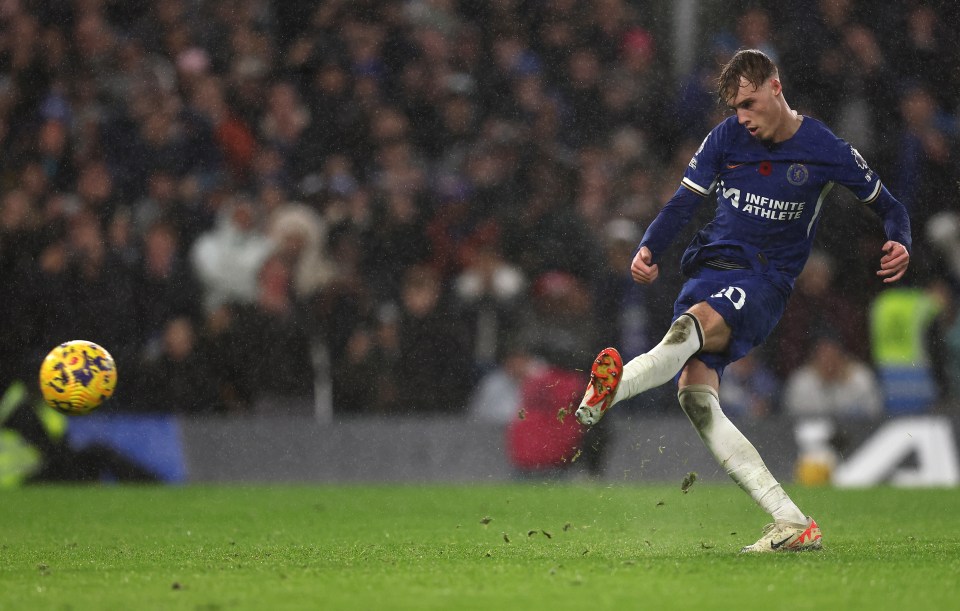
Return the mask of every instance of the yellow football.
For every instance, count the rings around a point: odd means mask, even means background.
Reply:
[[[117,374],[114,360],[107,350],[92,341],[74,340],[61,344],[49,352],[40,367],[39,380],[42,396],[51,407],[67,415],[81,415],[91,412],[112,396],[117,382]]]

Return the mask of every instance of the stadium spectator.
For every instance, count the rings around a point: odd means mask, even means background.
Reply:
[[[69,218],[63,240],[51,244],[41,254],[28,282],[28,291],[20,305],[24,317],[21,322],[33,330],[36,335],[32,347],[35,364],[51,348],[70,338],[83,338],[108,347],[115,359],[133,362],[139,346],[135,315],[136,310],[131,275],[116,255],[108,249],[103,229],[93,213],[82,209]],[[120,388],[116,396],[124,397],[125,390]]]
[[[629,93],[631,110],[630,125],[641,131],[645,139],[652,143],[652,150],[667,146],[675,137],[675,129],[666,118],[666,113],[669,106],[669,93],[672,88],[664,72],[658,68],[660,58],[655,38],[649,30],[641,27],[629,27],[622,33],[619,60],[611,65],[611,75],[616,79],[624,79],[622,84]]]
[[[757,49],[765,53],[775,62],[779,62],[779,51],[774,39],[770,15],[768,11],[758,6],[751,6],[737,16],[736,29],[739,48]]]
[[[162,337],[156,347],[143,355],[131,382],[137,386],[136,396],[131,409],[141,412],[168,412],[184,414],[216,413],[222,411],[217,385],[210,382],[214,377],[208,354],[203,350],[196,333],[195,320],[187,317],[176,317],[168,320],[163,329]]]
[[[785,73],[790,74],[797,101],[797,107],[819,118],[828,124],[832,124],[838,119],[843,95],[847,50],[843,48],[843,30],[855,21],[855,3],[851,0],[817,0],[815,10],[804,9],[783,11],[784,22],[781,29],[787,42],[783,55],[782,65]],[[809,49],[817,49],[816,53],[811,56]]]
[[[137,236],[142,238],[146,233],[149,227],[162,220],[171,223],[185,223],[184,214],[178,214],[180,208],[177,178],[171,172],[161,169],[154,169],[149,172],[147,179],[146,195],[132,204],[132,219],[135,232]],[[179,234],[187,236],[193,236],[190,227],[177,228]]]
[[[566,62],[566,75],[559,81],[565,85],[562,91],[565,106],[569,114],[563,132],[566,142],[573,147],[578,149],[595,143],[597,138],[604,135],[602,131],[603,119],[600,114],[601,106],[601,63],[595,50],[589,47],[581,47],[570,50]]]
[[[500,364],[491,369],[481,376],[471,394],[468,402],[467,415],[473,421],[506,425],[521,415],[526,416],[522,389],[529,378],[541,379],[546,372],[546,364],[540,359],[533,357],[526,348],[518,343],[513,343],[504,349]],[[548,404],[546,408],[556,407]]]
[[[765,355],[777,375],[783,379],[801,366],[811,351],[813,342],[828,330],[837,334],[845,348],[854,357],[860,360],[868,360],[870,355],[866,313],[853,302],[849,294],[837,286],[838,271],[832,257],[824,251],[815,250],[811,254],[796,281],[793,294],[777,327],[774,332],[772,345],[777,346]]]
[[[374,316],[354,318],[348,334],[343,334],[342,340],[338,345],[336,336],[328,339],[326,344],[330,353],[338,355],[332,366],[332,390],[334,406],[338,415],[347,417],[361,415],[374,416],[395,414],[397,407],[400,381],[396,374],[398,358],[397,339],[397,309],[390,304],[380,307]],[[357,301],[363,302],[364,293],[356,285],[353,292],[342,295],[340,299],[330,304],[329,313],[348,312],[351,305]],[[328,336],[333,334],[335,327],[327,331]],[[342,304],[341,310],[333,308]]]
[[[191,247],[190,258],[194,270],[203,290],[203,303],[207,312],[212,312],[224,305],[234,302],[243,304],[250,303],[255,299],[257,291],[257,273],[276,245],[266,235],[261,211],[253,200],[245,195],[238,195],[225,205],[219,214],[217,227],[202,233]]]
[[[114,180],[109,168],[105,162],[100,160],[94,160],[81,167],[77,179],[75,191],[81,205],[88,212],[94,214],[101,225],[105,227],[116,211],[120,203],[119,195],[116,190]]]
[[[960,77],[955,71],[942,69],[946,65],[955,65],[960,56],[957,46],[951,40],[950,19],[936,13],[939,8],[930,3],[918,2],[908,6],[899,14],[894,36],[891,36],[889,48],[894,57],[899,74],[927,86],[937,99],[937,105],[943,108],[955,108],[960,99],[956,86]],[[957,7],[938,7],[953,11],[956,15]]]
[[[779,412],[780,382],[774,373],[754,351],[727,367],[719,394],[726,414],[732,419],[741,421],[760,420]]]
[[[884,413],[884,404],[878,380],[872,370],[863,362],[853,357],[837,339],[837,335],[821,332],[812,344],[806,363],[791,373],[786,380],[783,396],[783,405],[785,413],[795,418],[822,417],[844,420],[878,420]]]
[[[903,193],[904,202],[918,227],[924,227],[934,213],[948,209],[956,211],[958,207],[951,188],[960,178],[957,161],[960,149],[956,119],[945,114],[928,88],[921,84],[912,84],[906,87],[899,98],[899,109],[903,119],[902,130],[892,140],[892,164],[897,170],[891,178],[891,185]],[[923,269],[929,274],[931,270],[931,253],[924,252],[928,261]]]
[[[0,301],[0,319],[7,321],[6,331],[0,335],[0,350],[7,355],[21,354],[23,349],[31,340],[29,327],[23,324],[27,322],[23,317],[23,301],[33,290],[28,283],[36,276],[30,272],[44,245],[44,238],[40,212],[25,190],[14,189],[5,193],[0,201],[0,286],[4,286],[9,298]],[[25,363],[23,359],[5,358],[0,360],[0,383],[26,378],[27,373],[33,374],[32,368]]]
[[[180,236],[173,225],[158,221],[148,229],[144,237],[142,261],[134,273],[134,298],[136,302],[136,319],[139,329],[139,341],[144,350],[151,352],[156,350],[155,344],[160,341],[169,322],[184,316],[195,324],[203,320],[202,304],[202,290],[189,264],[181,254],[179,244]]]
[[[500,251],[499,240],[495,227],[487,226],[485,231],[476,232],[464,256],[465,268],[454,278],[453,291],[455,307],[471,328],[468,346],[472,354],[472,366],[477,375],[483,374],[503,359],[517,327],[522,307],[526,299],[527,279],[517,267],[504,260]]]
[[[508,458],[520,477],[555,477],[567,471],[580,456],[580,449],[584,444],[585,432],[568,413],[575,404],[585,376],[579,371],[548,364],[534,371],[521,382],[519,408],[510,421],[506,429],[506,448]],[[600,461],[592,461],[598,468],[593,473],[599,473]]]
[[[645,226],[654,218],[660,207],[656,192],[657,182],[655,176],[656,167],[651,156],[644,151],[647,145],[638,139],[632,139],[633,132],[625,132],[624,140],[614,139],[614,154],[617,161],[617,175],[614,180],[612,197],[613,215],[625,217],[617,220],[624,220]]]
[[[717,66],[724,65],[737,49],[736,39],[727,32],[723,31],[715,34],[709,44],[703,57],[698,60],[692,71],[681,78],[675,91],[670,91],[668,96],[669,119],[678,125],[676,137],[685,140],[697,140],[705,132],[721,120],[721,109],[717,106],[714,92]]]
[[[429,254],[429,246],[423,232],[423,227],[426,217],[417,198],[410,194],[399,192],[386,192],[383,196],[379,206],[375,213],[375,219],[370,235],[367,273],[381,300],[395,300],[399,294],[399,285],[405,271],[413,266],[425,262]]]
[[[36,150],[33,154],[43,169],[46,181],[54,188],[61,191],[66,191],[76,188],[77,170],[74,158],[70,149],[69,126],[61,119],[47,119],[37,132]]]
[[[481,225],[490,220],[495,223],[502,229],[503,225],[511,219],[520,203],[518,170],[520,153],[516,149],[519,137],[513,125],[499,120],[490,120],[481,126],[482,131],[466,156],[459,174],[466,183],[475,209],[473,213]]]
[[[198,80],[193,89],[191,99],[191,111],[197,114],[199,119],[209,124],[213,140],[211,144],[217,147],[228,171],[233,184],[240,188],[250,188],[249,179],[258,145],[253,129],[227,103],[224,81],[216,76],[208,76]]]
[[[883,8],[847,0],[751,2],[714,16],[697,7],[703,37],[695,74],[675,78],[678,44],[660,17],[676,9],[616,0],[581,2],[328,2],[282,3],[196,0],[119,3],[8,2],[0,16],[0,135],[0,196],[23,191],[39,219],[11,277],[32,297],[41,292],[54,301],[26,315],[24,303],[4,306],[15,325],[56,307],[69,255],[63,237],[69,218],[82,210],[109,231],[108,248],[129,270],[143,247],[139,240],[157,218],[173,225],[182,256],[209,247],[225,202],[252,193],[266,221],[274,202],[300,201],[314,210],[328,230],[355,238],[362,257],[354,272],[367,297],[362,328],[373,334],[376,306],[399,299],[401,279],[411,266],[442,259],[447,283],[466,263],[472,232],[488,221],[499,227],[504,261],[531,279],[556,269],[587,279],[603,258],[605,221],[625,218],[646,226],[658,210],[659,191],[672,163],[684,166],[719,113],[708,84],[738,44],[775,48],[803,113],[833,123],[842,137],[864,143],[872,132],[878,170],[894,188],[910,192],[918,220],[955,204],[944,188],[957,180],[958,50],[948,36],[960,26],[960,12],[954,2],[916,2]],[[851,297],[870,300],[877,291],[866,270],[874,246],[847,239],[864,225],[858,214],[839,207],[850,232],[819,237]],[[36,339],[50,329],[20,327],[9,359],[32,370],[40,346],[64,338]],[[257,245],[233,250],[232,264],[254,259],[240,282],[242,299],[252,300],[255,271],[266,255]],[[444,185],[451,176],[464,186],[462,220],[451,224]],[[939,253],[917,239],[917,272],[937,275]],[[352,322],[330,342],[331,362],[338,363],[355,328]],[[457,259],[429,250],[449,227],[464,232],[450,241]],[[203,276],[212,303],[234,294]],[[651,301],[666,300],[673,291],[666,283],[648,294]],[[768,362],[783,376],[797,366],[778,360]],[[824,204],[824,214],[837,214],[833,194]],[[52,287],[36,288],[42,266]],[[337,277],[335,290],[356,297]],[[585,221],[592,227],[589,239],[581,239]],[[204,339],[213,330],[205,324],[197,329]]]
[[[70,310],[56,322],[66,337],[72,332],[76,337],[84,337],[105,346],[111,346],[111,354],[121,357],[130,356],[136,349],[137,335],[136,322],[129,314],[136,311],[131,278],[114,252],[108,250],[103,228],[94,216],[84,211],[71,218],[68,233],[68,250],[71,259],[68,269]]]
[[[393,409],[394,414],[422,415],[432,413],[464,414],[468,393],[474,381],[470,368],[469,340],[466,327],[449,306],[439,272],[427,266],[417,265],[408,269],[404,275],[395,330],[395,354],[392,358],[397,392],[397,402]]]
[[[257,271],[256,294],[253,301],[226,305],[225,326],[221,331],[210,358],[221,364],[221,372],[226,375],[225,386],[235,391],[240,404],[255,414],[274,415],[311,414],[314,408],[314,364],[307,312],[304,303],[296,299],[293,287],[293,272],[286,260],[277,253],[268,257]]]
[[[440,181],[437,187],[439,200],[434,208],[433,218],[424,230],[429,241],[430,258],[428,262],[446,278],[461,272],[465,259],[469,257],[471,235],[480,231],[475,208],[472,203],[472,195],[467,184],[455,177]]]
[[[290,82],[281,81],[271,85],[267,92],[266,109],[259,123],[259,130],[262,142],[267,146],[276,148],[284,162],[284,166],[281,171],[283,176],[288,176],[294,179],[302,176],[310,169],[310,165],[314,160],[300,157],[302,136],[312,121],[309,109],[305,106],[295,85]]]
[[[554,366],[568,370],[578,370],[578,364],[589,358],[600,337],[600,327],[588,314],[595,305],[591,292],[586,284],[571,274],[560,271],[549,271],[537,278],[532,285],[532,307],[525,314],[518,327],[517,336],[528,348],[530,352]]]
[[[650,347],[649,315],[647,300],[649,295],[647,290],[633,282],[628,272],[634,249],[640,237],[640,231],[636,224],[625,219],[616,219],[608,223],[604,230],[605,256],[604,265],[591,278],[591,291],[595,296],[595,310],[598,314],[598,319],[609,322],[599,328],[606,336],[599,339],[601,344],[622,346],[623,354],[634,356],[641,354]]]
[[[948,302],[947,289],[941,281],[935,281],[926,287],[904,286],[884,291],[870,305],[870,335],[873,360],[879,376],[887,412],[893,414],[925,412],[932,408],[940,393],[938,387],[928,338],[936,320]]]
[[[122,266],[128,270],[131,274],[135,274],[135,269],[140,262],[141,254],[141,243],[134,234],[131,211],[125,207],[121,207],[113,214],[106,228],[105,235],[108,249],[115,254]]]
[[[276,205],[268,218],[266,232],[271,241],[276,245],[276,252],[289,266],[292,271],[294,293],[298,299],[307,299],[319,291],[332,280],[336,273],[336,265],[326,253],[328,228],[323,219],[307,205],[289,202]]]
[[[551,270],[561,271],[580,277],[587,277],[593,269],[597,268],[603,250],[590,233],[581,233],[581,219],[573,209],[567,193],[574,176],[569,172],[569,168],[556,159],[540,157],[531,165],[531,190],[524,206],[511,221],[502,223],[505,255],[512,260],[516,261],[528,276],[537,277]],[[572,235],[577,235],[579,240],[570,240]],[[527,236],[536,236],[537,240],[529,240]]]

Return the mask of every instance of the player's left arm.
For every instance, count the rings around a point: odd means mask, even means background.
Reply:
[[[881,250],[885,253],[881,258],[880,267],[876,274],[883,278],[884,283],[892,283],[903,277],[909,264],[911,247],[911,232],[909,215],[905,207],[889,192],[856,149],[845,141],[837,139],[837,181],[848,188],[870,209],[881,218],[887,239]]]
[[[871,200],[866,202],[867,207],[882,219],[887,239],[881,250],[885,253],[881,258],[880,265],[877,275],[883,277],[883,283],[893,283],[903,277],[909,265],[911,245],[911,232],[909,215],[905,207],[881,184],[877,196]]]

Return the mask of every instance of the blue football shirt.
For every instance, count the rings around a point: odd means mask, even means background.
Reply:
[[[682,180],[685,187],[703,196],[716,192],[717,205],[716,216],[697,235],[684,254],[681,265],[686,272],[706,260],[716,260],[742,264],[752,268],[769,266],[793,278],[800,273],[809,255],[826,196],[835,184],[842,184],[864,203],[871,203],[881,192],[881,182],[854,147],[835,135],[820,121],[805,116],[794,136],[781,143],[767,143],[754,138],[732,115],[715,127],[707,136],[689,163]]]

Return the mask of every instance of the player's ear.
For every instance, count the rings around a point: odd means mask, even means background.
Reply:
[[[777,77],[773,77],[769,80],[771,91],[774,96],[779,96],[782,92],[782,84]]]

